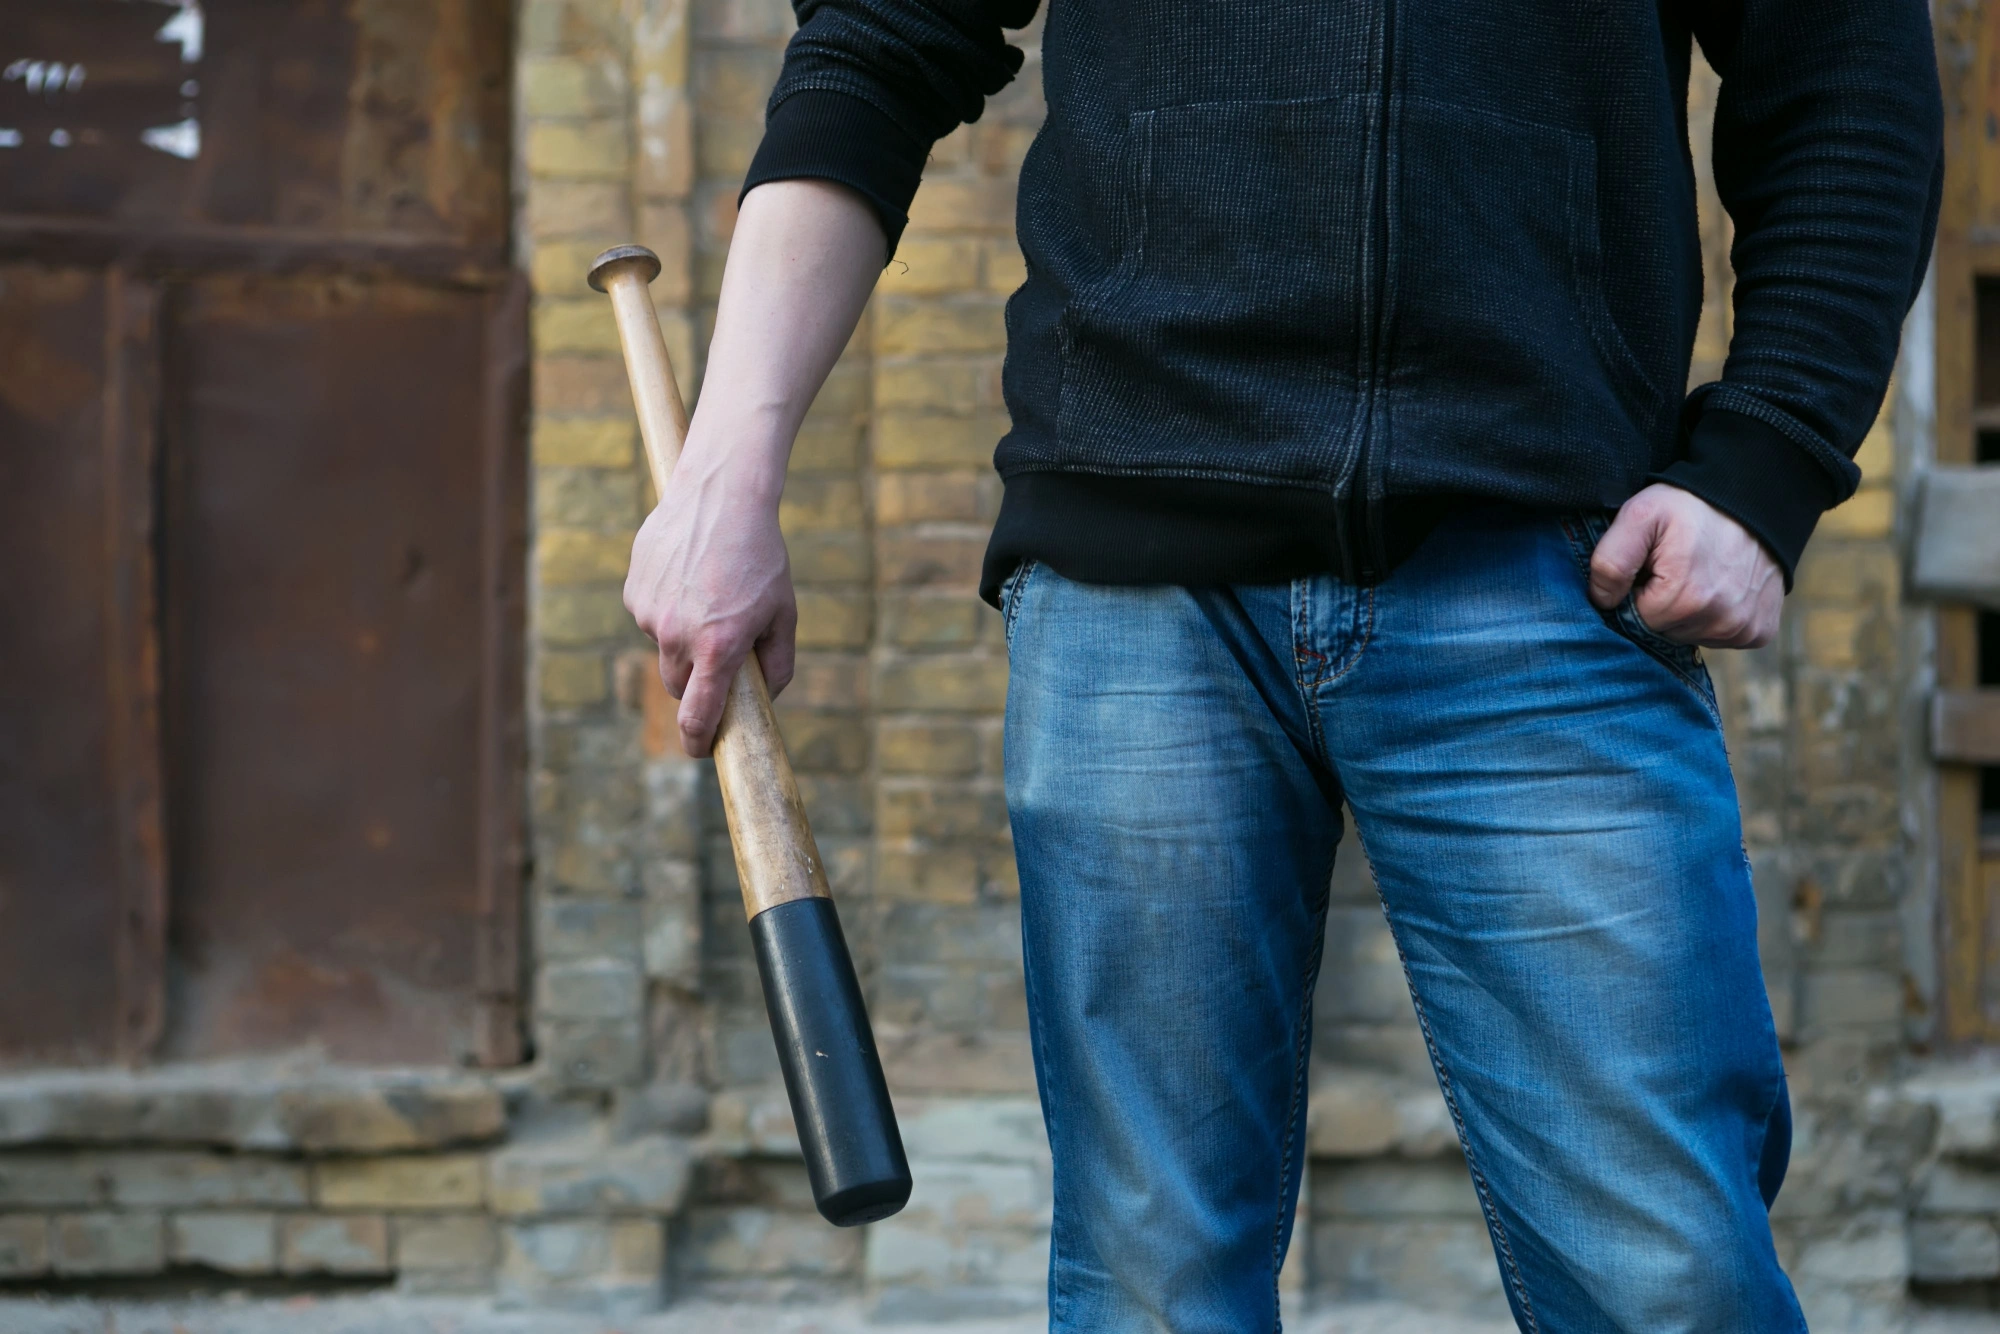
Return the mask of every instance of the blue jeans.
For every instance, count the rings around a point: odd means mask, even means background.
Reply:
[[[1608,617],[1588,603],[1584,571],[1604,520],[1485,508],[1451,518],[1385,582],[1366,588],[1327,578],[1209,589],[1085,586],[1030,562],[1003,593],[1012,667],[1006,722],[1006,787],[1021,876],[1025,964],[1035,1060],[1056,1175],[1049,1300],[1054,1331],[1244,1334],[1278,1329],[1277,1286],[1303,1166],[1310,1014],[1342,802],[1352,811],[1379,886],[1438,1080],[1459,1133],[1517,1323],[1544,1334],[1798,1331],[1805,1323],[1775,1254],[1767,1213],[1789,1154],[1790,1107],[1757,955],[1754,900],[1713,688],[1696,651],[1653,637],[1629,605]]]

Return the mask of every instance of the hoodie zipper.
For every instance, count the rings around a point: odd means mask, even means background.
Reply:
[[[1378,141],[1376,147],[1376,184],[1370,218],[1373,259],[1373,301],[1367,412],[1363,414],[1361,440],[1350,476],[1345,516],[1348,535],[1349,574],[1354,583],[1370,584],[1380,576],[1376,526],[1370,495],[1371,445],[1375,427],[1375,398],[1381,391],[1385,369],[1388,316],[1389,245],[1390,133],[1394,79],[1395,20],[1397,0],[1383,0]]]

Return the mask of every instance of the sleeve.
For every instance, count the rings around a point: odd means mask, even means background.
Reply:
[[[749,169],[742,193],[770,180],[807,177],[837,181],[863,194],[879,215],[893,256],[932,144],[962,123],[978,120],[987,97],[999,91],[1021,68],[1022,52],[1006,43],[1002,29],[1024,27],[1033,17],[1039,0],[793,0],[800,26],[791,42],[768,106],[765,135]]]
[[[1697,0],[1693,26],[1704,53],[1721,77],[1712,154],[1719,194],[1734,224],[1734,331],[1722,379],[1691,393],[1683,414],[1684,442],[1678,460],[1653,478],[1693,491],[1759,536],[1785,569],[1787,585],[1820,514],[1851,496],[1860,479],[1852,457],[1879,408],[1895,358],[1902,323],[1925,277],[1942,194],[1942,102],[1925,0]]]

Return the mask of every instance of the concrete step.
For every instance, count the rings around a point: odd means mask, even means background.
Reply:
[[[372,1296],[188,1302],[109,1302],[74,1300],[0,1300],[0,1330],[8,1334],[243,1334],[1041,1334],[1047,1327],[1040,1314],[993,1320],[884,1324],[871,1321],[859,1302],[804,1306],[722,1305],[703,1302],[682,1303],[658,1314],[622,1319],[497,1310],[482,1304],[436,1299]],[[1390,1303],[1324,1309],[1287,1323],[1293,1334],[1512,1334],[1513,1325],[1459,1319]]]

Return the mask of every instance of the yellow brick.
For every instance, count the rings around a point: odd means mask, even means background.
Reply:
[[[546,352],[620,352],[616,325],[608,302],[600,298],[594,301],[570,300],[542,300],[535,304],[533,315],[534,344],[538,350]]]
[[[988,536],[981,528],[942,533],[893,530],[878,534],[876,570],[878,582],[884,586],[945,585],[969,590],[977,586]]]
[[[840,709],[865,709],[868,704],[868,665],[865,659],[853,654],[802,651],[799,655],[793,680],[782,696],[788,705],[795,708]]]
[[[1889,420],[1889,412],[1885,406],[1859,447],[1854,460],[1862,472],[1864,484],[1887,484],[1892,480],[1894,461],[1894,442]]]
[[[538,418],[532,428],[532,457],[536,466],[611,468],[627,468],[636,465],[636,429],[628,419],[560,419]]]
[[[570,529],[550,529],[542,532],[536,542],[537,568],[543,585],[557,586],[623,580],[626,570],[632,541],[630,535]]]
[[[925,851],[885,850],[878,855],[877,896],[889,900],[913,900],[941,903],[971,904],[977,901],[980,878],[978,860],[971,849],[945,848]]]
[[[956,654],[905,658],[882,663],[877,673],[874,695],[882,709],[939,712],[998,712],[1005,703],[1008,664],[997,656]]]
[[[922,838],[927,840],[990,839],[1002,835],[1008,826],[1004,798],[997,787],[972,787],[928,781],[898,780],[879,789],[876,804],[876,829],[885,839]]]
[[[769,95],[782,63],[782,47],[764,44],[704,48],[696,58],[693,75],[702,116],[751,118],[761,123]]]
[[[709,115],[705,107],[694,127],[697,154],[704,176],[740,179],[746,175],[763,135],[762,117],[725,117]]]
[[[969,239],[943,239],[906,236],[900,243],[894,258],[883,272],[878,286],[885,293],[912,294],[930,294],[977,289],[979,285],[980,242]]]
[[[1887,538],[1892,533],[1894,512],[1894,492],[1886,486],[1870,486],[1861,490],[1848,500],[1823,516],[1817,531],[1823,535],[1846,538]]]
[[[1858,643],[1863,624],[1863,613],[1848,609],[1815,607],[1807,609],[1804,626],[1804,636],[1807,659],[1816,666],[1835,669],[1853,667],[1858,660]]]
[[[945,177],[925,181],[913,201],[909,215],[911,229],[919,232],[961,230],[1005,231],[1013,225],[1016,184],[1013,180],[1002,177]]]
[[[536,629],[543,642],[555,644],[576,644],[621,637],[633,631],[633,624],[623,605],[621,594],[615,589],[552,589],[543,589],[536,603]]]
[[[605,658],[599,653],[546,652],[541,655],[539,670],[539,693],[543,702],[552,707],[572,707],[599,703],[608,697],[608,678]]]
[[[968,415],[1000,406],[998,362],[991,360],[928,360],[887,363],[878,367],[876,378],[876,401],[882,409]]]
[[[847,420],[868,413],[872,404],[872,366],[864,349],[857,354],[850,346],[828,376],[807,414],[807,421]]]
[[[779,510],[781,528],[787,533],[861,528],[865,515],[860,482],[852,477],[796,475],[788,478]]]
[[[693,242],[691,224],[684,203],[679,201],[647,202],[640,208],[638,234],[642,241],[660,257],[662,270],[650,287],[655,304],[677,308],[687,303],[693,296],[691,263]]]
[[[966,725],[925,721],[884,720],[879,727],[876,742],[878,762],[884,772],[952,776],[970,776],[979,770],[980,737],[976,730]]]
[[[519,110],[528,117],[578,118],[621,114],[626,106],[623,72],[619,64],[607,56],[532,56],[522,59],[519,68]]]
[[[935,174],[968,164],[972,157],[972,125],[962,125],[933,144],[926,166],[927,174]]]
[[[1026,263],[1018,245],[1010,238],[1004,241],[986,242],[984,248],[984,286],[989,291],[1011,294],[1026,281]]]
[[[536,411],[552,417],[614,417],[631,420],[633,411],[628,379],[619,357],[603,354],[590,355],[569,353],[538,356],[533,367],[533,387]]]
[[[592,299],[605,307],[605,319],[609,321],[609,301],[588,287],[587,276],[594,259],[614,242],[599,237],[594,239],[568,240],[536,245],[530,267],[531,284],[536,293],[587,304]]]
[[[884,640],[899,647],[926,648],[968,647],[977,643],[988,619],[997,621],[997,616],[967,590],[943,596],[886,596],[883,603]]]
[[[1000,351],[1005,347],[1005,330],[1001,301],[982,296],[951,301],[883,300],[876,312],[876,348],[885,355]]]
[[[971,522],[987,518],[981,486],[982,473],[969,471],[946,472],[894,472],[883,474],[876,479],[875,506],[877,523],[884,527],[894,527],[926,520],[953,520]]]
[[[823,584],[851,584],[868,580],[872,566],[872,554],[867,536],[859,531],[834,530],[787,533],[786,537],[794,581],[800,585]]]
[[[994,447],[1010,427],[1004,413],[954,417],[885,411],[876,420],[874,457],[877,466],[885,469],[938,468],[991,469]]]
[[[997,121],[991,121],[980,126],[977,154],[981,168],[989,174],[1010,176],[1017,171],[1038,131],[1038,126],[1009,124]]]
[[[851,419],[842,419],[821,423],[807,422],[796,437],[789,467],[796,472],[851,471],[861,464],[865,429],[862,423]]]
[[[810,587],[797,589],[798,614],[798,643],[803,648],[864,648],[868,644],[872,621],[870,601],[866,593],[840,592]]]
[[[582,236],[607,236],[622,233],[630,226],[630,204],[623,181],[574,181],[541,179],[530,182],[524,203],[524,217],[529,235],[538,240]]]
[[[602,120],[587,122],[531,122],[525,135],[524,158],[530,174],[538,177],[584,179],[623,179],[630,174],[632,163],[628,133],[622,121]]]
[[[1866,540],[1846,541],[1820,536],[1807,547],[1796,572],[1793,596],[1818,604],[1841,603],[1886,605],[1896,598],[1902,582],[1896,550],[1887,543]]]
[[[330,1209],[379,1208],[443,1209],[481,1205],[485,1198],[485,1160],[478,1155],[458,1154],[437,1156],[403,1156],[375,1159],[337,1159],[319,1163],[315,1169],[317,1202]]]
[[[781,728],[792,763],[799,772],[839,773],[858,773],[865,769],[868,761],[869,737],[866,725],[860,718],[847,714],[796,713],[787,711],[781,717]]]

